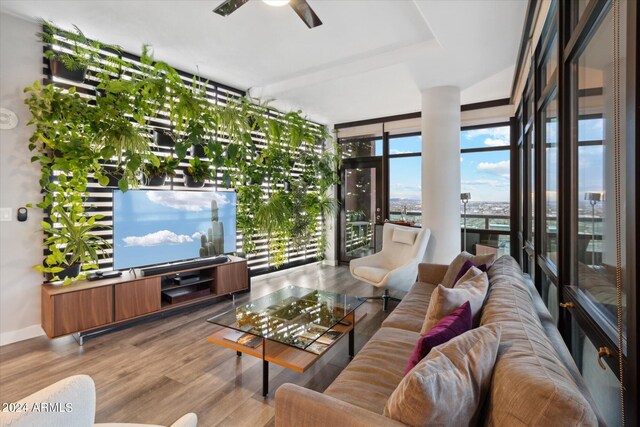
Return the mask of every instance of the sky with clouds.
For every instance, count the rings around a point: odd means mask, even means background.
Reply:
[[[481,153],[469,153],[461,154],[461,191],[471,193],[472,201],[497,202],[510,202],[510,157],[509,150]],[[421,200],[421,161],[419,156],[406,158],[390,158],[389,170],[390,198]],[[581,194],[590,191],[603,191],[604,176],[603,171],[603,146],[584,146],[579,148],[579,190]],[[508,147],[510,142],[509,126],[479,129],[462,131],[460,139],[461,149],[469,148]],[[598,141],[603,139],[603,119],[598,119],[580,120],[578,132],[581,141]],[[421,136],[412,137],[390,138],[389,154],[421,152]],[[549,170],[547,180],[550,198],[555,201],[557,173],[551,173],[557,169],[557,151],[553,148],[548,150],[548,162]],[[555,123],[547,126],[548,140],[553,143],[557,142],[557,127]],[[382,155],[382,143],[376,145],[376,155]]]
[[[461,192],[471,193],[471,202],[510,202],[510,153],[508,149],[504,151],[496,151],[461,154]],[[510,142],[510,131],[508,126],[491,128],[461,131],[461,148],[508,147]]]
[[[236,192],[131,190],[125,193],[115,190],[114,195],[114,269],[121,269],[199,257],[200,237],[211,225],[211,200],[217,201],[219,220],[224,224],[225,252],[230,253],[236,251]]]

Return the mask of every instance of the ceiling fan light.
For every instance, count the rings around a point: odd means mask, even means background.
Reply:
[[[289,2],[289,0],[263,0],[263,2],[270,6],[279,7],[287,5]]]

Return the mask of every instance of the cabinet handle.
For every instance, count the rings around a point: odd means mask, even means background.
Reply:
[[[602,360],[603,356],[609,358],[613,355],[611,351],[608,347],[600,347],[598,350],[598,363],[601,368],[601,369],[606,370],[606,367]]]
[[[573,308],[574,306],[573,302],[567,302],[565,303],[559,303],[560,307],[565,308]]]

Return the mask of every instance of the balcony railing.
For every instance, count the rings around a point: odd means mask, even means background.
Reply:
[[[510,217],[506,215],[480,214],[461,215],[461,248],[462,246],[464,229],[463,224],[466,216],[467,247],[464,249],[472,253],[495,250],[498,256],[510,253]],[[578,220],[578,257],[588,262],[589,254],[594,253],[597,260],[601,258],[604,220],[602,217],[580,216]],[[367,221],[349,221],[347,229],[346,246],[348,250],[354,250],[359,248],[371,246],[373,237],[373,222]],[[390,220],[394,221],[403,219],[421,225],[422,215],[420,211],[408,211],[403,215],[401,211],[392,211],[390,213]],[[548,239],[553,240],[556,234],[556,226],[557,218],[553,216],[547,216],[547,231]]]

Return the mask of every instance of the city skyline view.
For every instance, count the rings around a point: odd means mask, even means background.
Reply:
[[[467,209],[476,211],[481,207],[473,202],[492,202],[498,205],[510,203],[510,154],[508,150],[487,152],[461,153],[460,159],[461,179],[461,192],[471,193],[471,199]],[[595,192],[605,193],[605,183],[603,159],[603,146],[596,143],[604,139],[604,124],[601,118],[580,119],[578,128],[579,146],[579,162],[578,181],[580,194]],[[421,159],[419,155],[414,157],[390,158],[390,207],[392,211],[399,211],[405,206],[410,210],[421,210]],[[461,148],[508,147],[510,138],[508,125],[499,127],[468,130],[461,132],[460,142]],[[390,140],[390,155],[412,153],[420,154],[421,148],[421,136],[412,136]],[[548,150],[547,166],[551,171],[557,167],[556,150]],[[556,126],[547,126],[548,142],[557,143]],[[550,188],[556,188],[556,174],[549,173],[548,179],[553,181],[548,183]],[[547,198],[552,206],[556,201],[556,192],[547,192]],[[375,151],[381,151],[381,145]],[[583,201],[578,205],[582,208]]]
[[[509,150],[474,153],[465,153],[460,155],[461,181],[461,191],[471,193],[473,201],[492,202],[509,202]],[[415,157],[389,158],[389,193],[391,210],[395,210],[394,205],[402,206],[407,205],[408,210],[419,208],[421,204],[421,159],[419,155]],[[461,148],[504,147],[509,147],[509,126],[462,131],[460,139]],[[411,136],[390,140],[390,155],[413,153],[419,154],[421,150],[421,136]]]

